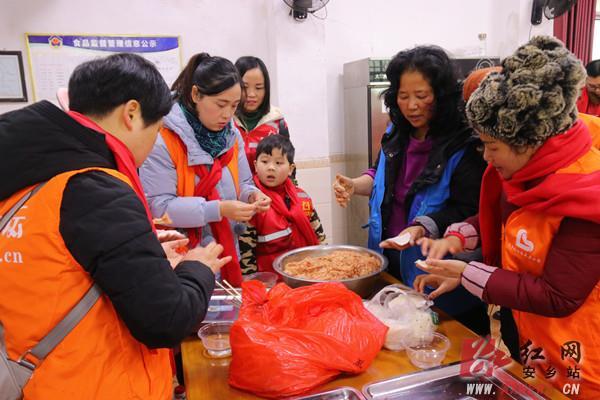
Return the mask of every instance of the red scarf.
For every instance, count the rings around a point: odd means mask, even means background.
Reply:
[[[537,151],[523,168],[518,171],[508,180],[504,180],[492,166],[488,166],[483,176],[480,199],[479,219],[484,261],[491,265],[499,265],[500,257],[502,219],[500,207],[500,201],[502,190],[506,194],[508,202],[534,212],[543,212],[548,214],[587,220],[600,223],[600,169],[590,174],[554,174],[557,170],[567,167],[587,153],[591,147],[591,137],[585,124],[580,119],[566,132],[548,139]],[[537,184],[532,183],[537,180],[542,180]]]
[[[589,96],[588,92],[587,87],[584,87],[580,97],[577,101],[577,108],[579,112],[596,116],[600,116],[600,104],[594,104],[590,102]]]
[[[117,165],[117,170],[128,177],[135,192],[145,208],[148,219],[154,232],[157,232],[152,221],[152,217],[138,174],[133,155],[123,142],[105,130],[96,123],[84,115],[75,111],[68,111],[67,114],[69,115],[81,125],[104,135],[108,147],[114,155]]]
[[[234,240],[234,236],[228,219],[224,217],[219,221],[209,223],[215,241],[224,247],[224,256],[231,256],[232,260],[220,269],[222,279],[226,280],[234,286],[239,287],[242,282],[242,276]],[[234,147],[215,160],[210,170],[204,165],[195,166],[194,170],[199,179],[194,191],[194,196],[202,197],[209,201],[216,200],[220,200],[220,196],[216,187],[217,183],[221,180],[223,168],[227,166],[232,159],[234,152]],[[202,232],[202,228],[187,229],[189,240],[188,248],[192,249],[200,243]]]
[[[254,181],[258,189],[272,199],[271,207],[273,211],[282,216],[289,222],[292,233],[292,242],[296,248],[320,244],[319,240],[310,223],[309,219],[304,212],[302,208],[302,203],[297,194],[297,189],[289,178],[282,184],[275,188],[264,186],[260,181],[257,176],[254,176]],[[290,208],[286,207],[285,200],[286,195],[291,200]]]

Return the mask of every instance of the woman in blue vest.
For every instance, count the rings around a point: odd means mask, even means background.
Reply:
[[[460,86],[454,65],[444,50],[435,46],[421,46],[400,52],[391,60],[386,72],[390,85],[384,94],[385,104],[388,108],[391,122],[382,139],[380,153],[374,166],[359,177],[353,179],[339,175],[333,187],[337,202],[344,208],[353,194],[370,196],[369,248],[384,251],[390,261],[390,272],[410,287],[421,272],[413,263],[422,257],[417,242],[424,237],[439,237],[451,223],[459,221],[477,211],[481,179],[485,166],[472,132],[465,121]],[[486,319],[482,303],[464,290],[457,290],[436,299],[436,305],[481,332],[486,332]],[[390,240],[396,238],[400,244]]]

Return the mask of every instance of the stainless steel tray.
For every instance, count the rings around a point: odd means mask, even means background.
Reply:
[[[201,324],[204,324],[214,322],[234,322],[237,318],[239,309],[232,304],[232,296],[228,295],[223,289],[216,288],[213,293],[210,299],[208,309],[205,317]],[[241,288],[236,290],[241,294]]]
[[[465,400],[476,399],[492,400],[496,399],[535,400],[548,398],[536,392],[532,388],[509,373],[499,368],[494,371],[493,377],[464,378],[460,376],[461,363],[459,362],[393,378],[365,385],[362,390],[367,399],[388,400],[400,400],[404,399],[417,400],[428,400],[459,399]]]
[[[311,395],[295,398],[293,400],[365,400],[364,396],[357,390],[351,387],[343,387],[324,392],[312,394]]]

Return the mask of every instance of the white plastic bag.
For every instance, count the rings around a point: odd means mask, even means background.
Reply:
[[[409,288],[397,284],[387,286],[380,291],[370,300],[364,304],[367,309],[389,328],[384,345],[385,348],[398,351],[415,344],[421,340],[431,340],[437,327],[434,323],[430,308],[433,303],[425,296]]]

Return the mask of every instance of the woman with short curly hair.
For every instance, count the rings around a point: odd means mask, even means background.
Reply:
[[[502,71],[489,74],[470,98],[466,108],[466,116],[484,144],[484,157],[489,165],[483,177],[479,216],[449,227],[445,238],[422,248],[430,257],[421,267],[432,274],[417,278],[415,285],[421,290],[427,285],[439,287],[434,296],[461,285],[487,302],[511,309],[518,329],[521,358],[525,368],[543,378],[551,367],[555,372],[550,382],[561,390],[566,384],[580,383],[579,398],[600,399],[600,358],[598,334],[600,326],[600,152],[592,146],[590,129],[597,129],[578,118],[576,101],[585,79],[585,72],[580,61],[557,40],[550,37],[536,37],[502,62]],[[485,263],[439,260],[441,247],[457,252],[475,247],[480,242]]]
[[[414,262],[422,257],[419,248],[413,245],[425,236],[438,237],[449,225],[477,212],[480,183],[485,164],[476,148],[477,143],[463,116],[461,89],[454,64],[442,48],[434,46],[419,46],[398,53],[390,62],[386,72],[390,85],[383,96],[392,121],[381,141],[381,150],[375,165],[361,176],[353,179],[339,175],[333,187],[339,205],[345,206],[353,193],[370,196],[369,247],[381,251],[383,247],[390,262],[390,272],[411,286],[416,276],[422,272],[415,267]],[[436,299],[436,305],[482,334],[488,329],[483,304],[460,287],[457,291]],[[408,238],[404,244],[398,244],[390,239],[397,237]]]

